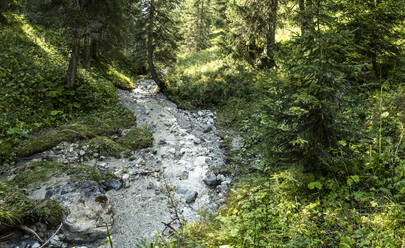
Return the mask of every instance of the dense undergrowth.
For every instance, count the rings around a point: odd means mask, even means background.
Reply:
[[[11,160],[16,156],[20,157],[27,156],[54,145],[64,139],[71,140],[80,136],[92,136],[114,132],[119,128],[130,127],[134,120],[131,113],[123,108],[117,106],[118,100],[114,86],[127,89],[135,87],[134,80],[119,71],[131,71],[127,69],[118,69],[115,65],[126,63],[118,61],[108,64],[102,61],[94,66],[89,70],[80,70],[75,89],[67,88],[64,79],[68,64],[68,40],[65,30],[44,28],[39,25],[30,23],[22,14],[7,14],[9,25],[0,28],[0,80],[1,93],[0,98],[0,144],[1,150],[0,161]],[[49,137],[49,143],[45,145],[47,137],[40,143],[26,144],[31,135],[45,128],[56,127],[69,123],[53,132],[63,134],[56,137]],[[83,122],[98,130],[80,130]],[[78,119],[78,123],[71,122]]]
[[[8,24],[0,27],[0,174],[0,232],[9,231],[18,226],[34,223],[39,221],[50,225],[59,224],[63,215],[62,210],[58,203],[51,200],[35,201],[28,198],[21,190],[28,187],[34,187],[54,176],[67,175],[73,180],[92,180],[101,182],[103,180],[96,168],[79,165],[61,164],[53,162],[39,162],[16,166],[15,161],[45,151],[64,141],[71,142],[80,140],[82,145],[89,145],[91,149],[103,155],[121,156],[123,152],[150,146],[153,141],[151,133],[144,128],[136,128],[136,119],[132,112],[119,104],[115,88],[128,89],[135,88],[135,74],[129,66],[130,62],[124,55],[108,62],[102,57],[87,70],[79,69],[74,88],[67,87],[65,81],[66,70],[68,66],[70,37],[64,28],[49,28],[33,23],[23,14],[15,12],[5,14]],[[125,129],[130,129],[128,133],[115,141],[108,137]],[[11,171],[15,173],[15,177],[7,177]],[[99,141],[110,140],[108,144]]]
[[[403,247],[405,243],[405,185],[404,120],[405,112],[404,85],[399,81],[375,82],[367,85],[380,85],[372,90],[365,84],[351,81],[340,93],[339,104],[343,109],[338,121],[348,124],[352,135],[338,141],[339,146],[329,151],[333,158],[326,170],[309,170],[298,163],[278,163],[269,154],[269,149],[280,149],[271,140],[269,129],[274,123],[272,117],[276,110],[283,108],[283,93],[277,90],[289,84],[282,72],[257,70],[244,63],[235,61],[219,53],[219,49],[214,47],[200,52],[181,56],[176,67],[168,75],[168,95],[181,106],[187,108],[210,107],[218,112],[218,124],[221,128],[232,129],[243,136],[244,142],[241,150],[229,152],[228,166],[241,176],[232,188],[227,202],[216,215],[207,217],[206,221],[188,224],[174,241],[164,244],[156,244],[157,247],[251,247]]]

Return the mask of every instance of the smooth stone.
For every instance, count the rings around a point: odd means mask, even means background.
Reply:
[[[107,190],[118,190],[122,187],[122,183],[118,180],[114,179],[106,179],[104,183],[106,187]]]
[[[207,177],[203,179],[204,183],[205,183],[209,186],[217,186],[219,183],[216,176],[214,174],[210,174],[206,176]]]
[[[189,191],[191,190],[187,191],[185,195],[185,199],[186,203],[190,204],[191,203],[195,202],[196,199],[198,195],[198,192],[194,191]]]

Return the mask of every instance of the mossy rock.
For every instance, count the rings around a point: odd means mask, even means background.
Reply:
[[[13,184],[19,187],[28,187],[37,185],[50,179],[51,177],[63,174],[65,167],[63,164],[55,162],[43,161],[35,162],[29,163],[17,169],[17,175],[12,181]]]
[[[52,225],[56,225],[62,220],[63,214],[62,208],[57,201],[50,200],[38,201],[29,199],[23,194],[19,192],[17,188],[6,183],[0,181],[0,230],[10,228],[10,226],[14,226],[22,224],[31,224],[36,222],[40,222]]]
[[[149,147],[153,145],[154,138],[153,137],[152,133],[145,127],[134,127],[129,130],[127,134],[120,138],[119,138],[117,142],[122,145],[132,150],[135,150]]]
[[[21,143],[14,147],[8,142],[4,142],[0,143],[0,162],[9,159],[26,157],[48,150],[62,142],[65,141],[71,142],[78,139],[89,139],[97,136],[110,135],[115,133],[122,129],[128,128],[132,126],[136,123],[136,118],[132,112],[123,106],[118,105],[102,111],[96,111],[88,114],[69,123],[59,127],[45,130],[30,136],[26,141]]]
[[[89,145],[90,149],[104,156],[113,156],[119,158],[121,155],[121,153],[128,150],[127,148],[105,136],[97,136],[89,141]]]

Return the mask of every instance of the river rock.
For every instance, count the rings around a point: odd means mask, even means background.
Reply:
[[[117,190],[121,189],[122,185],[122,184],[119,180],[115,179],[106,179],[104,183],[105,187],[106,185],[106,190]]]
[[[64,185],[63,187],[53,190],[51,198],[59,202],[65,211],[66,215],[63,221],[63,233],[67,242],[72,243],[76,243],[91,242],[101,238],[105,237],[106,231],[105,223],[113,224],[112,209],[109,200],[104,194],[103,188],[97,183],[93,181],[83,181],[77,183]],[[58,243],[56,239],[54,243]]]
[[[206,177],[206,178],[203,179],[204,183],[205,183],[209,186],[214,187],[212,186],[217,186],[219,183],[217,179],[217,176],[214,174],[213,173],[209,173]]]
[[[194,191],[192,191],[188,190],[185,195],[185,199],[186,203],[191,204],[189,203],[193,203],[196,199],[198,195],[198,192]]]

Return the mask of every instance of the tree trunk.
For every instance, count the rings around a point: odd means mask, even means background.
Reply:
[[[299,21],[301,28],[301,35],[304,36],[307,28],[306,25],[306,19],[304,11],[305,11],[305,1],[303,0],[298,0],[299,2]]]
[[[262,62],[262,67],[267,68],[272,68],[276,66],[273,49],[274,51],[275,47],[275,40],[277,24],[278,2],[278,0],[270,0],[269,3],[269,12],[266,31],[266,41],[263,53],[264,57],[261,62]]]
[[[7,25],[8,23],[7,19],[5,17],[1,12],[0,15],[0,24]]]
[[[97,40],[93,38],[90,41],[90,56],[91,60],[96,61],[97,63],[98,59],[98,49]]]
[[[90,62],[91,56],[91,42],[90,35],[88,34],[86,34],[84,40],[84,65],[83,65],[86,70],[87,70],[91,67],[90,66],[91,60]]]
[[[154,53],[153,36],[154,16],[154,10],[155,12],[154,5],[154,0],[150,0],[149,13],[149,19],[147,37],[148,35],[148,45],[147,43],[148,51],[148,60],[149,68],[152,78],[160,88],[160,92],[165,90],[165,86],[160,80],[156,71],[156,69],[153,60]]]
[[[72,43],[71,52],[71,56],[69,62],[69,66],[66,75],[66,82],[68,86],[68,87],[72,88],[74,85],[77,72],[77,70],[79,59],[80,40],[76,35],[73,39]]]

